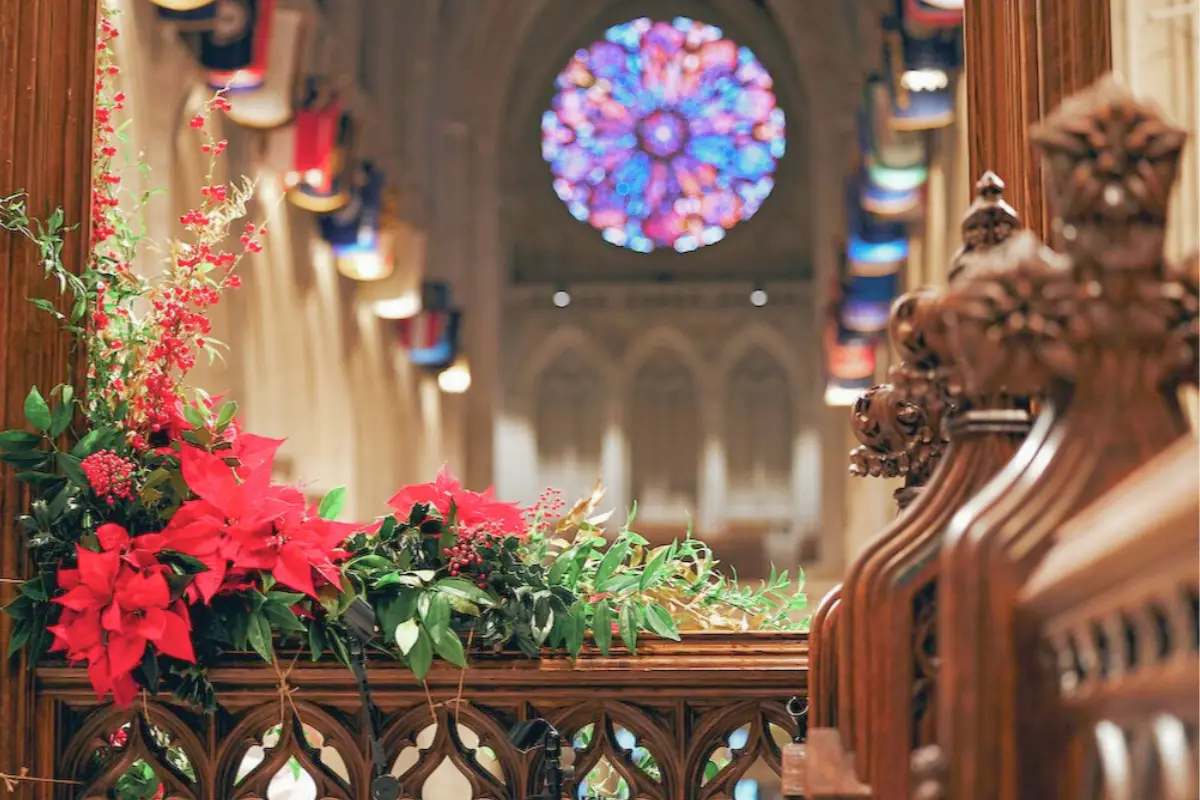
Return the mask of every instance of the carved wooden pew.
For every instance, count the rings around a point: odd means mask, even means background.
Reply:
[[[1065,735],[1061,751],[1051,752],[1036,742],[1022,742],[1021,769],[1036,774],[1056,773],[1062,795],[1078,798],[1128,797],[1190,800],[1199,796],[1197,730],[1200,719],[1200,654],[1197,613],[1200,554],[1200,449],[1190,436],[1083,511],[1060,530],[1058,543],[1021,591],[1019,624],[1036,629],[1048,659],[1026,663],[1027,682],[1048,678],[1060,696],[1054,710]]]
[[[931,742],[937,661],[935,629],[939,541],[954,512],[1009,460],[1028,428],[1029,415],[1020,404],[1003,396],[964,392],[954,351],[943,322],[945,298],[938,291],[923,289],[906,295],[894,306],[891,335],[904,360],[893,372],[893,385],[873,388],[854,408],[855,433],[864,446],[852,452],[855,474],[905,475],[907,485],[896,494],[904,513],[859,555],[837,597],[823,604],[815,623],[812,701],[816,703],[805,756],[807,797],[902,796],[907,791],[910,754],[915,747]],[[1005,240],[1020,225],[1014,212],[1001,198],[1003,183],[989,173],[978,183],[979,196],[963,220],[964,245],[950,271],[955,284],[968,280],[979,257]],[[831,668],[826,652],[837,647],[836,679],[817,674]],[[826,694],[835,682],[836,701]],[[836,644],[825,638],[835,631]],[[942,430],[950,433],[949,447]]]
[[[919,760],[927,773],[946,770],[938,791],[950,798],[1047,798],[1065,796],[1063,765],[1043,756],[1021,760],[1020,753],[1065,754],[1063,719],[1054,714],[1055,687],[1031,680],[1022,666],[1039,647],[1036,629],[1017,623],[1017,598],[1032,572],[1067,532],[1066,523],[1139,467],[1189,433],[1176,393],[1181,380],[1195,380],[1197,295],[1195,270],[1169,266],[1162,255],[1167,206],[1185,136],[1110,78],[1068,101],[1032,133],[1048,163],[1050,191],[1065,256],[1055,257],[1030,236],[1021,233],[983,258],[976,280],[950,301],[952,336],[979,348],[971,355],[971,381],[979,391],[1018,391],[1044,380],[1053,386],[1036,425],[1012,463],[955,516],[943,543],[938,626],[942,636],[937,734],[941,753],[926,751]],[[1125,574],[1126,581],[1148,577],[1148,573]],[[1091,537],[1094,531],[1075,529],[1076,537]]]

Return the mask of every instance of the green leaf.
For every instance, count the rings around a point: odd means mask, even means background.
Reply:
[[[496,600],[488,592],[467,580],[459,577],[448,577],[438,581],[434,587],[438,592],[448,595],[452,603],[456,597],[470,602],[477,605],[490,608],[496,606]]]
[[[416,641],[406,659],[409,666],[418,680],[424,681],[432,664],[433,653],[432,642],[424,630],[420,630]]]
[[[460,668],[466,668],[465,653],[462,642],[455,631],[447,629],[442,631],[440,635],[431,636],[436,653],[444,660]]]
[[[263,612],[255,612],[249,616],[248,640],[251,646],[265,661],[269,662],[273,661],[274,654],[272,630],[269,622]]]
[[[8,644],[7,656],[10,658],[20,651],[28,642],[35,626],[31,620],[22,619],[17,621],[12,630]]]
[[[0,431],[0,451],[11,453],[31,450],[36,447],[42,438],[28,431],[17,430]]]
[[[426,628],[435,641],[449,628],[451,613],[448,598],[443,595],[426,593],[418,602],[418,606],[421,610],[422,620]],[[422,602],[429,597],[428,603]]]
[[[24,405],[24,411],[26,418],[35,429],[45,432],[51,428],[52,418],[49,407],[36,386],[33,386],[27,396]]]
[[[71,482],[82,488],[89,489],[90,484],[81,466],[81,460],[71,454],[59,452],[56,456],[56,460],[59,467]]]
[[[649,561],[643,569],[639,583],[639,589],[643,591],[647,590],[654,582],[658,576],[671,553],[672,548],[668,545],[657,548],[654,552]]]
[[[582,600],[577,600],[570,609],[567,621],[564,627],[567,648],[572,657],[577,657],[581,649],[586,629],[586,618],[587,604]]]
[[[28,581],[20,585],[19,590],[22,595],[34,601],[44,602],[49,599],[42,577],[39,577]]]
[[[304,599],[305,595],[301,593],[280,591],[267,591],[266,596],[269,601],[289,608]]]
[[[408,656],[411,651],[417,642],[420,635],[420,628],[416,620],[409,618],[398,624],[394,632],[394,637],[397,645],[403,655]]]
[[[35,608],[35,603],[27,597],[23,595],[16,598],[2,608],[3,612],[15,620],[22,620],[31,618]]]
[[[288,606],[269,602],[262,609],[272,626],[281,633],[297,632],[301,633],[306,630],[306,626]]]
[[[342,486],[334,489],[326,494],[321,503],[318,512],[318,516],[323,519],[330,520],[334,520],[341,512],[345,503],[346,487]]]
[[[308,642],[312,661],[318,661],[326,648],[325,634],[323,625],[314,622],[308,629]]]
[[[417,593],[403,589],[398,596],[380,600],[375,603],[376,615],[380,629],[385,632],[394,631],[399,624],[415,616]]]
[[[186,421],[198,430],[206,430],[209,426],[209,421],[199,408],[190,402],[183,405],[183,413]]]
[[[607,600],[601,600],[595,609],[592,624],[593,637],[601,654],[607,656],[611,647],[613,614],[611,606]]]
[[[574,562],[575,553],[575,549],[567,549],[560,553],[555,560],[547,574],[547,582],[552,585],[556,585],[562,582],[563,577]]]
[[[62,434],[69,426],[75,411],[75,406],[72,399],[71,387],[64,386],[62,400],[53,410],[49,434],[53,439]]]
[[[629,603],[622,606],[619,613],[619,632],[622,640],[632,654],[636,654],[636,648],[638,632],[638,625],[636,615],[633,604]]]
[[[218,414],[216,423],[217,429],[222,429],[228,425],[234,418],[238,410],[238,406],[236,402],[231,401],[224,403]]]
[[[605,591],[606,584],[616,569],[625,559],[629,546],[627,540],[619,539],[611,545],[598,566],[594,580],[595,588],[597,592]]]
[[[646,616],[647,623],[651,631],[664,638],[679,642],[680,638],[676,624],[669,611],[663,606],[656,604],[648,605]]]

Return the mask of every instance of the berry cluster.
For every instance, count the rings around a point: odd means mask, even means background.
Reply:
[[[123,457],[110,450],[101,450],[82,460],[81,467],[92,489],[97,496],[105,499],[108,505],[114,505],[117,499],[132,500],[134,491],[134,475],[137,465],[129,459]]]
[[[447,558],[447,569],[451,576],[458,577],[473,573],[476,584],[481,588],[485,588],[487,580],[488,566],[486,556],[505,538],[504,534],[493,531],[485,525],[469,530],[458,529],[458,538],[454,545],[442,551]]]

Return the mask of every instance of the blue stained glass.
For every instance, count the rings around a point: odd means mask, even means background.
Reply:
[[[599,230],[606,241],[643,253],[664,246],[684,253],[723,239],[726,231],[755,213],[775,186],[771,176],[786,150],[785,115],[777,104],[770,75],[749,49],[725,39],[719,28],[679,16],[669,23],[642,18],[608,28],[602,41],[578,51],[555,81],[559,91],[542,118],[542,154],[555,177],[554,190],[574,216]]]

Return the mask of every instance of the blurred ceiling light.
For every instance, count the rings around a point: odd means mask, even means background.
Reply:
[[[266,67],[261,86],[250,90],[238,92],[236,75],[228,97],[231,107],[227,114],[229,119],[240,126],[261,130],[277,128],[289,122],[294,114],[293,98],[295,94],[301,47],[304,31],[305,19],[302,11],[281,9],[275,11],[271,24],[271,35]]]
[[[392,223],[386,225],[380,233],[377,251],[386,253],[390,269],[389,273],[376,279],[355,278],[363,282],[356,287],[356,296],[359,302],[368,304],[377,316],[384,319],[397,320],[411,318],[422,310],[421,286],[424,271],[425,243],[424,233],[405,223]]]
[[[913,69],[904,72],[901,79],[902,86],[909,91],[916,92],[937,91],[946,89],[949,85],[949,75],[942,69]]]
[[[832,383],[826,386],[824,397],[824,401],[827,406],[834,407],[846,407],[853,406],[862,395],[864,391],[863,389],[848,387]]]
[[[439,388],[444,392],[450,394],[463,394],[471,387],[471,374],[467,358],[463,355],[459,355],[451,365],[439,373],[437,379]]]
[[[552,300],[553,304],[559,308],[565,308],[570,305],[572,299],[570,293],[564,288],[560,288],[553,293]]]
[[[766,305],[769,299],[768,293],[762,287],[756,287],[751,292],[749,298],[752,305],[756,307],[762,307]]]

